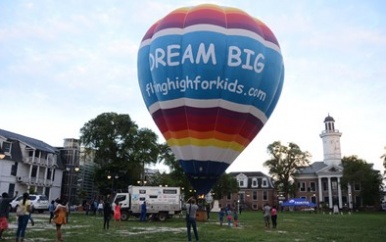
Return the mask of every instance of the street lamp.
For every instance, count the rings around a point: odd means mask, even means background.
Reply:
[[[113,176],[109,174],[107,177],[108,180],[112,179],[110,180],[112,180],[111,183],[111,195],[113,193],[114,185],[114,178],[115,180],[119,178],[118,174],[117,176],[116,174],[113,178]]]
[[[147,182],[146,180],[139,180],[137,181],[138,185],[143,186],[144,186],[148,183]]]

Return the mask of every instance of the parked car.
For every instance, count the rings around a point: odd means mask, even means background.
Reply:
[[[37,211],[40,213],[42,213],[47,210],[48,210],[49,203],[48,199],[46,195],[40,195],[32,194],[28,196],[31,203],[32,208],[32,212]],[[10,210],[15,212],[20,202],[23,198],[23,196],[21,195],[16,198],[10,203]]]

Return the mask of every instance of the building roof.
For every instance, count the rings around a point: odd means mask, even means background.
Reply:
[[[335,122],[334,118],[332,117],[328,114],[329,115],[325,118],[324,122],[329,122],[330,121]]]
[[[229,174],[233,176],[236,176],[242,173],[243,174],[249,177],[266,177],[270,178],[269,176],[259,171],[255,172],[244,172],[240,171],[242,172],[230,172]]]
[[[45,151],[49,153],[54,153],[58,152],[58,150],[50,145],[40,140],[39,140],[29,137],[15,133],[1,129],[0,130],[0,136],[2,136],[9,140],[16,140],[20,142],[24,143],[32,148],[39,149],[37,150]]]
[[[315,162],[308,166],[303,168],[299,169],[298,174],[316,174],[316,172],[326,167],[327,165],[322,161],[317,161],[319,162]]]

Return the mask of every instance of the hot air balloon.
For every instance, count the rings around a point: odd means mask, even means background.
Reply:
[[[205,4],[196,6],[176,9],[151,26],[142,39],[138,53],[138,79],[143,98],[149,112],[182,167],[192,186],[199,195],[208,193],[218,179],[230,165],[251,142],[265,124],[275,108],[282,90],[284,75],[284,67],[280,47],[273,33],[264,23],[236,8]]]

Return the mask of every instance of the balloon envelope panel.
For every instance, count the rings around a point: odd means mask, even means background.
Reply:
[[[283,86],[284,70],[283,60],[278,42],[269,28],[263,23],[238,9],[208,5],[176,9],[153,25],[144,36],[138,54],[138,75],[140,88],[146,105],[155,122],[179,161],[190,181],[199,194],[206,194],[227,168],[249,144],[262,128],[274,110]]]

